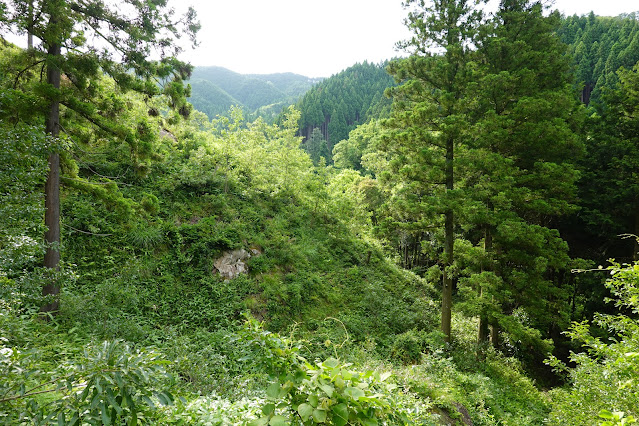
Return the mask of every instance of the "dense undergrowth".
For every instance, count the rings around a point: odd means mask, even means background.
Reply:
[[[77,179],[93,184],[80,190],[69,184],[63,198],[63,288],[60,313],[49,322],[38,320],[39,292],[37,226],[32,227],[20,244],[4,245],[3,253],[23,262],[3,273],[0,421],[7,424],[87,423],[210,424],[270,424],[326,422],[334,424],[425,424],[472,421],[476,424],[540,424],[550,411],[550,401],[526,378],[518,361],[488,350],[481,359],[476,356],[473,318],[457,317],[453,345],[445,345],[439,331],[439,304],[433,284],[397,267],[362,225],[370,219],[334,185],[325,185],[329,176],[313,167],[290,129],[242,122],[236,110],[236,122],[224,121],[212,129],[194,120],[174,129],[177,138],[157,139],[157,152],[164,157],[141,176],[126,157],[114,157],[112,148],[78,160]],[[241,248],[257,250],[248,262],[249,274],[225,282],[212,265],[224,251]],[[288,165],[276,160],[256,172],[253,159],[276,149],[289,149]],[[100,180],[91,172],[117,177],[118,186],[92,191]],[[241,142],[253,155],[244,157],[226,148]],[[37,208],[39,197],[23,202],[25,208]],[[14,146],[5,154],[27,155]],[[34,173],[32,185],[42,176]]]
[[[555,358],[548,361],[565,376],[567,387],[549,392],[535,382],[525,356],[513,357],[476,343],[478,319],[455,313],[451,343],[444,343],[440,327],[439,275],[428,280],[400,268],[371,230],[372,216],[354,190],[355,174],[314,166],[295,135],[298,113],[290,109],[283,126],[244,122],[240,111],[235,110],[213,124],[197,113],[189,121],[168,123],[159,118],[151,158],[137,159],[115,142],[97,138],[60,140],[66,154],[62,204],[64,265],[55,278],[63,283],[60,313],[44,322],[38,311],[43,302],[40,285],[52,275],[38,266],[42,251],[41,197],[15,194],[37,194],[45,173],[42,153],[52,148],[38,127],[2,127],[0,159],[13,167],[2,175],[0,230],[1,287],[0,300],[0,424],[362,424],[466,424],[487,425],[590,424],[631,421],[637,401],[636,360],[636,268],[616,265],[610,287],[629,316],[599,317],[599,325],[620,337],[615,344],[591,336],[587,323],[575,325],[570,337],[584,341],[594,358],[575,354],[572,369]],[[213,265],[225,251],[242,249],[252,252],[247,274],[225,281]],[[132,97],[128,102],[142,111],[141,101]]]

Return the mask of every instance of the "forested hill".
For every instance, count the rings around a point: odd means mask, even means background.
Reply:
[[[585,16],[571,16],[564,19],[558,32],[562,40],[569,45],[569,51],[573,57],[575,66],[575,78],[580,87],[582,101],[587,104],[592,100],[598,101],[606,87],[611,88],[619,81],[616,72],[620,67],[631,68],[639,59],[639,15],[635,13],[623,14],[617,17],[599,17],[591,13]]]
[[[270,121],[280,113],[283,107],[294,103],[319,80],[292,73],[266,74],[240,74],[221,67],[195,67],[191,79],[192,93],[191,102],[196,109],[206,114],[211,119],[218,115],[226,114],[232,106],[239,106],[244,108],[246,113],[255,116],[262,116]]]
[[[394,80],[386,71],[386,64],[376,64],[365,62],[353,66],[319,83],[306,93],[296,106],[301,112],[301,117],[299,125],[301,135],[306,139],[310,138],[314,129],[319,127],[322,137],[327,141],[328,153],[332,152],[332,147],[340,141],[348,137],[348,133],[358,125],[364,123],[374,116],[379,116],[381,110],[386,106],[390,107],[390,101],[383,96],[385,89],[393,85]]]

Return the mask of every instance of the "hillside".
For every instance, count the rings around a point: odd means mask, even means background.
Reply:
[[[605,91],[615,86],[618,82],[617,71],[620,67],[631,68],[639,59],[639,21],[637,13],[629,13],[615,18],[609,17],[597,17],[592,13],[587,16],[571,16],[564,19],[559,31],[562,40],[569,45],[569,50],[574,59],[576,83],[580,85],[581,99],[586,105],[592,101],[601,102],[601,98]]]
[[[254,116],[262,116],[270,121],[280,113],[284,107],[292,104],[315,84],[318,80],[291,73],[271,74],[258,75],[258,74],[243,75],[221,67],[196,67],[191,77],[192,93],[190,100],[195,109],[205,113],[210,118],[225,114],[231,106],[239,106],[244,108],[247,114]]]
[[[388,110],[390,103],[383,95],[386,89],[394,85],[393,78],[387,73],[385,64],[374,64],[365,62],[360,64],[356,64],[339,73],[324,80],[312,88],[296,104],[302,115],[299,123],[300,133],[306,140],[310,140],[314,129],[319,129],[321,136],[326,144],[328,154],[326,159],[329,163],[333,160],[331,155],[333,148],[338,142],[347,138],[350,131],[372,118],[380,118],[383,114],[384,106]],[[314,147],[307,150],[313,151]]]
[[[31,32],[45,42],[27,50],[0,42],[0,310],[0,424],[15,425],[346,425],[613,426],[636,423],[639,390],[639,240],[619,236],[639,233],[637,170],[639,166],[639,61],[625,69],[610,67],[600,96],[586,105],[576,72],[588,68],[567,55],[561,32],[587,22],[546,12],[540,3],[524,0],[504,1],[494,15],[484,16],[462,1],[420,3],[406,21],[417,36],[406,42],[409,55],[383,64],[359,63],[306,89],[309,79],[293,74],[243,76],[218,67],[197,68],[190,81],[202,108],[221,112],[217,120],[190,108],[185,97],[189,66],[173,58],[151,62],[144,50],[165,47],[174,27],[165,24],[165,4],[142,1],[130,5],[149,26],[123,26],[126,16],[110,4],[88,0],[89,10],[68,2],[34,2],[36,26],[15,3],[7,3],[0,14],[0,31]],[[94,54],[88,18],[107,7],[110,39],[126,61]],[[615,37],[616,50],[634,58],[636,37]],[[609,26],[633,34],[634,25],[620,16]],[[592,47],[590,63],[614,57]],[[277,110],[303,91],[296,105]],[[600,17],[587,17],[596,30]]]

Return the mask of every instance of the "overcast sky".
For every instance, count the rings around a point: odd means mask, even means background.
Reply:
[[[400,55],[394,48],[397,41],[407,38],[408,33],[403,24],[406,13],[401,4],[401,0],[324,0],[320,1],[298,0],[174,0],[172,4],[179,7],[192,6],[197,10],[202,26],[199,36],[200,46],[194,51],[186,50],[182,58],[197,66],[211,65],[222,66],[241,73],[257,73],[292,72],[312,77],[327,77],[363,60],[378,62]],[[593,11],[600,16],[613,16],[639,9],[639,5],[633,0],[556,0],[554,7],[567,15],[582,15]]]

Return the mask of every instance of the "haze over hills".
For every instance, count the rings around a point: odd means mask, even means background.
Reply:
[[[315,79],[292,73],[262,74],[241,74],[222,67],[211,66],[209,67],[196,67],[191,78],[192,94],[190,101],[196,109],[205,113],[210,118],[227,113],[231,106],[242,106],[248,115],[259,115],[270,121],[280,113],[283,107],[294,103],[315,84],[322,80]]]

